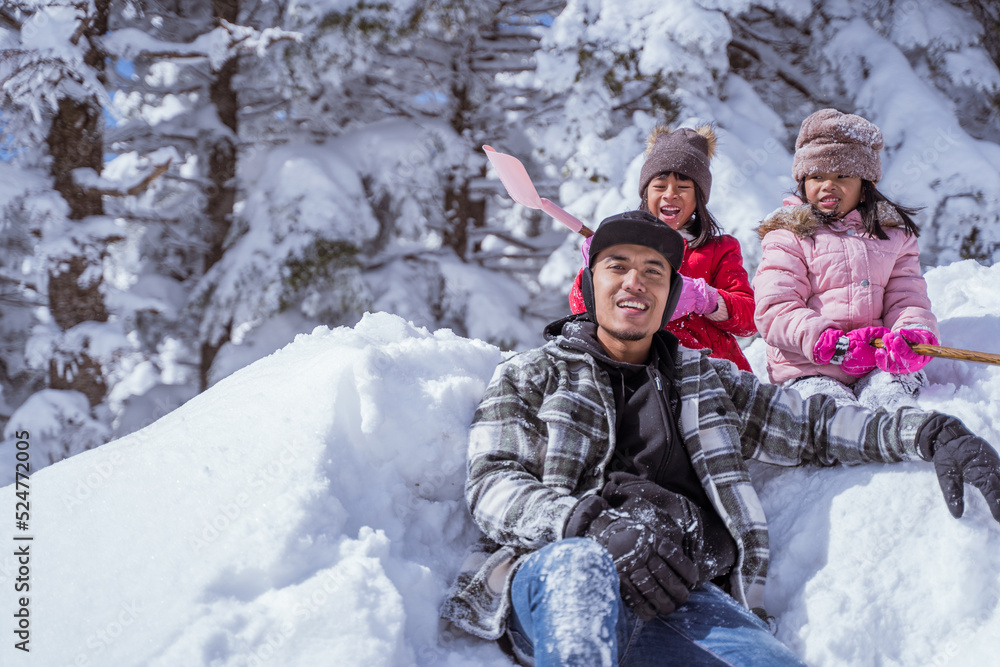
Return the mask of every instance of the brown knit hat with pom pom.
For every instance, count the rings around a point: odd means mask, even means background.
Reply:
[[[810,176],[823,173],[835,173],[877,183],[881,177],[880,152],[883,146],[883,137],[878,127],[861,116],[843,113],[830,108],[815,112],[803,121],[795,144],[796,149],[793,159],[793,178],[798,182]]]
[[[695,129],[681,128],[671,132],[668,128],[661,126],[655,128],[647,139],[646,158],[640,172],[639,191],[640,198],[644,197],[650,182],[660,174],[666,172],[673,172],[684,175],[694,181],[704,197],[704,203],[708,203],[712,180],[709,164],[714,153],[717,140],[715,132],[711,126],[705,125]]]

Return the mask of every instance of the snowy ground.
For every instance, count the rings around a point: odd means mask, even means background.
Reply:
[[[14,532],[15,487],[0,488],[0,506],[7,515],[0,538],[0,612],[7,620],[0,660],[4,666],[317,665],[385,667],[511,664],[493,644],[441,632],[437,608],[474,533],[462,499],[466,429],[501,352],[497,348],[444,331],[431,333],[382,312],[367,316],[353,329],[319,329],[225,379],[142,431],[44,469],[30,479],[29,530]],[[767,603],[779,623],[778,636],[814,666],[993,665],[1000,628],[1000,532],[976,492],[967,493],[967,515],[957,522],[948,513],[928,464],[826,469],[754,469],[772,530],[773,558]],[[926,275],[946,345],[998,353],[1000,268],[965,262],[934,269]],[[955,414],[993,443],[1000,443],[993,404],[1000,395],[1000,367],[937,359],[927,367],[932,383],[921,404]],[[30,654],[17,651],[14,614],[27,608]],[[25,544],[30,549],[25,572],[12,554]],[[755,368],[760,368],[762,349],[758,341],[748,351]],[[14,450],[2,451],[4,474],[13,469]]]

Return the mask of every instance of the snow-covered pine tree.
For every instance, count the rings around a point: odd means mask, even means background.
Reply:
[[[554,163],[566,165],[567,176],[559,195],[579,217],[596,218],[637,202],[633,190],[645,133],[657,122],[684,124],[715,122],[720,134],[711,207],[725,228],[740,239],[750,272],[756,265],[759,243],[751,229],[793,189],[789,165],[799,124],[809,113],[828,106],[868,116],[882,128],[886,141],[880,190],[900,203],[924,207],[920,215],[922,260],[928,265],[968,258],[992,263],[1000,253],[1000,220],[994,203],[1000,199],[997,150],[1000,88],[995,30],[1000,16],[990,3],[955,0],[817,3],[783,0],[773,3],[688,1],[651,7],[590,0],[570,0],[547,35],[538,71],[547,86],[569,91],[564,122],[535,130]],[[645,107],[634,108],[636,97],[615,93],[629,87],[643,95]],[[544,280],[563,285],[566,274],[551,270]],[[642,90],[654,80],[660,87]]]
[[[229,348],[235,359],[219,366],[223,373],[254,357],[254,341],[318,325],[354,324],[366,309],[392,310],[428,327],[449,327],[463,334],[477,333],[510,347],[535,341],[538,322],[524,323],[530,298],[518,272],[532,274],[565,233],[543,235],[553,224],[540,215],[496,217],[486,215],[486,200],[501,189],[497,180],[488,180],[482,143],[493,142],[508,150],[527,146],[525,128],[557,118],[561,107],[550,92],[534,85],[533,58],[544,23],[563,3],[525,0],[501,3],[310,3],[282,16],[281,26],[304,34],[301,44],[287,46],[283,60],[262,62],[246,77],[248,106],[246,136],[256,139],[256,151],[243,162],[247,195],[227,254],[202,285],[208,308],[201,335],[215,341],[229,329],[244,351]],[[470,302],[474,286],[492,281],[494,288],[517,294],[518,311],[481,314]]]
[[[8,412],[47,384],[57,344],[75,350],[49,311],[49,257],[62,257],[67,228],[102,253],[99,293],[107,315],[70,328],[91,331],[88,354],[113,354],[116,365],[104,366],[110,410],[131,393],[169,404],[164,388],[211,382],[319,324],[354,324],[365,310],[387,310],[430,328],[445,327],[510,348],[537,344],[541,322],[565,312],[565,293],[579,264],[579,241],[542,214],[512,205],[486,165],[480,144],[489,143],[522,159],[542,192],[591,224],[638,202],[634,187],[645,136],[654,124],[714,122],[720,135],[710,209],[741,240],[748,270],[753,271],[759,246],[753,228],[790,188],[791,146],[801,118],[823,105],[863,113],[880,125],[886,136],[884,191],[907,204],[923,205],[921,246],[930,264],[968,257],[990,262],[997,254],[997,71],[996,10],[987,2],[845,2],[820,5],[795,0],[626,4],[604,0],[486,2],[242,2],[232,22],[233,3],[112,1],[110,5],[19,0],[0,7],[5,136],[17,140],[2,151],[15,154],[0,192],[5,224],[0,265],[0,347]],[[46,141],[60,98],[101,97],[109,89],[117,121],[99,129],[115,159],[101,171],[76,170],[72,184],[105,193],[134,191],[129,197],[101,195],[104,215],[71,220],[69,204],[56,188]],[[97,414],[84,393],[46,399],[63,423]],[[97,21],[58,18],[108,8],[107,34]],[[84,62],[92,43],[109,56],[103,71]],[[233,59],[233,54],[259,48],[276,57]],[[292,43],[268,25],[302,33],[302,43]],[[58,58],[81,64],[69,76]]]
[[[1000,178],[991,155],[1000,139],[1000,49],[996,34],[1000,15],[995,3],[950,0],[867,2],[855,0],[837,5],[818,5],[808,11],[799,3],[787,1],[768,6],[754,4],[729,16],[734,35],[729,44],[731,75],[747,79],[765,102],[781,115],[787,127],[786,145],[790,152],[802,117],[829,105],[874,119],[886,136],[883,179],[878,188],[899,203],[925,207],[917,219],[921,229],[921,260],[929,266],[968,258],[991,263],[1000,257],[1000,216],[995,203],[1000,197]],[[960,220],[960,225],[942,224]]]
[[[114,33],[102,43],[118,64],[113,85],[118,123],[109,131],[110,147],[118,154],[107,170],[120,175],[132,173],[147,154],[172,156],[172,167],[147,193],[116,202],[114,210],[129,231],[129,239],[116,258],[123,285],[132,295],[126,317],[145,359],[135,378],[137,396],[129,397],[117,423],[121,434],[155,419],[207,386],[207,375],[219,346],[204,343],[197,335],[202,310],[200,302],[190,300],[191,290],[220,257],[233,220],[238,184],[239,100],[233,81],[244,53],[252,59],[271,56],[271,46],[297,36],[263,25],[259,31],[238,22],[252,19],[240,2],[225,0],[209,3],[180,0],[157,2],[135,0],[115,14]]]
[[[103,162],[104,55],[98,41],[108,28],[109,0],[73,3],[26,1],[5,2],[2,25],[4,49],[0,59],[5,128],[16,162],[37,177],[33,186],[10,199],[5,210],[13,214],[17,202],[25,208],[5,219],[3,224],[25,243],[17,249],[22,258],[17,285],[21,294],[40,303],[28,327],[31,331],[23,350],[34,375],[45,373],[44,390],[28,397],[8,423],[4,433],[29,426],[39,435],[43,450],[37,461],[57,460],[101,443],[109,434],[110,415],[105,402],[118,364],[130,347],[118,324],[110,318],[104,286],[103,262],[108,244],[122,237],[114,221],[106,216],[98,182]],[[5,381],[18,381],[8,374]]]
[[[234,24],[238,5],[221,1],[213,12],[204,10],[204,3],[178,2],[164,9],[163,3],[61,2],[14,2],[4,14],[4,57],[5,132],[19,167],[44,169],[51,174],[51,191],[27,189],[12,199],[6,210],[22,212],[7,219],[7,225],[27,218],[17,232],[28,237],[21,245],[32,249],[22,266],[21,293],[33,290],[45,304],[21,349],[33,368],[49,370],[46,381],[20,384],[48,388],[26,399],[23,392],[6,392],[13,413],[6,429],[30,426],[49,429],[44,441],[53,461],[137,428],[179,404],[198,390],[197,348],[196,321],[187,311],[189,290],[218,256],[232,216],[235,187],[236,100],[231,81],[239,53],[264,54],[270,44],[295,37],[280,31],[261,32]],[[24,207],[24,202],[45,196],[48,207]]]

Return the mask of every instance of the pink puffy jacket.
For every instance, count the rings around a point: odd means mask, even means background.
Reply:
[[[827,375],[849,385],[859,379],[845,373],[836,365],[814,364],[813,350],[821,333],[831,328],[847,331],[861,327],[881,325],[893,330],[917,326],[929,329],[940,337],[919,265],[919,251],[916,237],[905,233],[901,220],[892,205],[879,203],[879,221],[889,240],[882,240],[866,235],[860,214],[855,210],[838,221],[826,225],[814,214],[811,205],[785,206],[766,219],[757,230],[762,240],[762,258],[753,281],[756,302],[755,321],[767,346],[767,370],[771,382],[780,383],[803,376]]]

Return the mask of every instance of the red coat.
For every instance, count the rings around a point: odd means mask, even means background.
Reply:
[[[751,336],[757,333],[754,317],[754,299],[747,272],[744,267],[739,242],[731,235],[723,235],[696,249],[686,248],[680,272],[691,278],[703,278],[722,295],[730,316],[726,321],[713,322],[700,315],[691,314],[668,323],[665,328],[678,337],[681,345],[693,349],[707,348],[712,350],[711,357],[731,360],[741,369],[747,371],[752,370],[735,337]],[[568,297],[572,313],[580,313],[586,310],[581,291],[581,269],[576,278]]]

